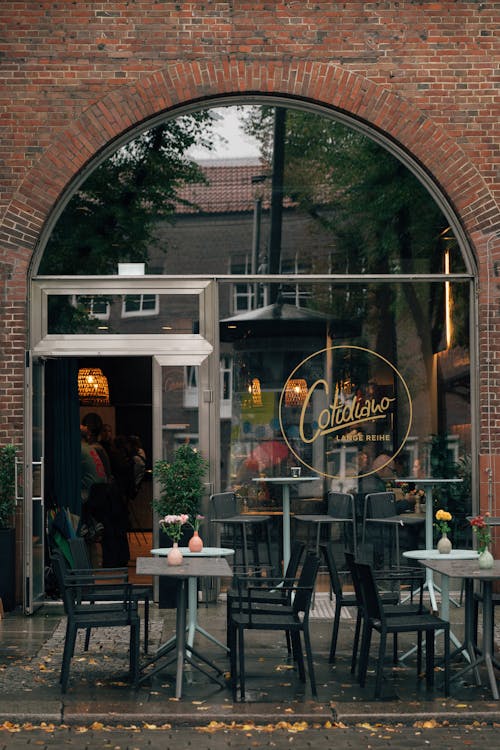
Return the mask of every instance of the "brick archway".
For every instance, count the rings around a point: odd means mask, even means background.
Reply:
[[[121,86],[97,101],[54,138],[52,143],[21,185],[7,212],[3,233],[4,244],[22,254],[32,252],[47,220],[69,183],[112,141],[165,112],[192,103],[238,96],[240,101],[247,95],[271,95],[305,101],[340,111],[366,123],[392,139],[417,160],[439,186],[461,218],[463,225],[479,251],[485,240],[483,232],[489,229],[488,215],[495,205],[483,180],[457,143],[434,122],[406,100],[360,75],[348,71],[337,65],[309,61],[260,63],[221,58],[219,62],[184,62],[167,67],[128,86]]]

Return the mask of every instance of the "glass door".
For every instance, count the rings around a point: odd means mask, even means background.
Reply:
[[[26,366],[26,382],[31,401],[31,414],[27,416],[25,424],[24,516],[25,529],[24,582],[23,605],[26,614],[31,614],[43,604],[45,595],[44,586],[44,472],[43,440],[44,430],[44,361],[30,357],[28,352]]]
[[[188,444],[200,452],[209,461],[210,467],[206,477],[206,492],[202,502],[202,514],[206,516],[209,495],[213,490],[215,480],[215,451],[218,442],[215,436],[219,427],[215,418],[216,390],[210,385],[209,376],[212,356],[185,354],[153,357],[153,463],[160,459],[169,461],[173,460],[176,451],[182,444]],[[155,517],[153,525],[153,546],[158,546],[159,536],[158,519]],[[159,487],[154,485],[153,496],[158,497]]]

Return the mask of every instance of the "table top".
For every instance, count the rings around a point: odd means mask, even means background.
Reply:
[[[257,482],[266,482],[278,484],[287,484],[305,482],[316,480],[321,477],[315,476],[306,476],[294,477],[290,475],[286,477],[256,477],[252,478],[252,481]]]
[[[500,560],[495,560],[492,569],[480,569],[477,560],[451,560],[453,559],[444,560],[441,558],[447,558],[447,555],[440,555],[441,559],[431,560],[422,560],[421,563],[426,567],[436,572],[455,578],[465,578],[481,580],[496,580],[500,578]]]
[[[181,565],[177,566],[169,565],[164,558],[158,556],[156,557],[139,557],[136,561],[136,573],[140,575],[156,575],[184,579],[192,577],[232,577],[232,571],[227,561],[224,557],[185,557]]]
[[[386,523],[391,525],[398,524],[402,526],[411,525],[423,524],[425,520],[424,516],[419,514],[407,513],[400,514],[386,517],[366,518],[366,522],[380,523],[382,524]]]
[[[184,557],[220,557],[235,555],[235,550],[230,548],[210,547],[205,547],[199,552],[193,552],[187,547],[179,547]],[[157,548],[150,550],[152,555],[163,556],[167,556],[172,547],[168,547],[166,548]]]
[[[419,550],[407,550],[402,553],[405,558],[421,560],[426,559],[431,559],[441,560],[439,559],[452,560],[477,559],[478,555],[478,552],[474,550],[456,549],[452,549],[449,554],[442,554],[436,549],[421,549]]]
[[[341,517],[333,516],[326,514],[316,513],[318,514],[296,514],[295,517],[296,519],[306,521],[315,521],[319,523],[337,522],[340,523],[353,523],[353,517]]]

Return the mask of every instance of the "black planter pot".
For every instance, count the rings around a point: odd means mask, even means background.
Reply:
[[[15,529],[0,529],[0,597],[2,601],[4,611],[12,611],[15,607],[15,588],[16,584],[15,567]]]
[[[158,605],[160,609],[175,609],[177,601],[177,594],[180,581],[171,578],[163,577],[159,577],[159,600]],[[179,541],[179,546],[183,547],[187,546],[192,535],[192,528],[187,525],[183,527],[181,539]],[[164,548],[168,547],[172,547],[173,543],[170,537],[160,529],[159,540],[160,547]]]

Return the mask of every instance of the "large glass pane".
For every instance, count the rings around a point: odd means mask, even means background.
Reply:
[[[162,421],[162,459],[169,461],[173,460],[175,452],[180,445],[188,443],[194,447],[198,447],[200,442],[198,413],[199,399],[198,380],[199,366],[164,366],[161,371],[162,387],[162,399],[161,403]]]
[[[194,114],[171,119],[135,138],[98,167],[72,198],[55,227],[40,264],[39,273],[46,275],[93,275],[116,274],[119,262],[144,262],[148,274],[215,274],[284,273],[301,274],[440,273],[444,248],[452,249],[448,270],[455,272],[466,270],[448,222],[431,195],[411,171],[379,143],[331,117],[291,107],[249,106],[208,108]],[[235,290],[234,310],[252,306],[251,289]],[[250,157],[241,158],[241,132],[254,139]],[[240,138],[233,138],[235,122],[240,128]]]
[[[236,488],[252,507],[271,507],[280,502],[274,486],[252,482],[255,477],[288,475],[291,465],[301,465],[303,472],[316,474],[321,478],[296,491],[296,500],[301,508],[309,501],[323,501],[326,490],[335,489],[361,494],[373,491],[368,482],[382,453],[399,476],[455,476],[460,469],[469,480],[471,440],[468,283],[405,283],[383,284],[295,284],[297,299],[308,301],[306,307],[284,301],[276,285],[267,285],[266,294],[277,301],[242,314],[234,314],[220,320],[221,351],[233,364],[233,391],[230,416],[222,420],[222,466],[226,468],[223,485]],[[458,525],[472,508],[469,481],[440,493],[452,509]],[[263,285],[258,285],[259,296],[264,297]],[[221,292],[221,301],[232,297]]]
[[[180,334],[197,333],[199,328],[199,296],[188,294],[160,294],[139,293],[123,295],[61,295],[51,294],[48,298],[48,333],[75,334],[159,334],[163,333]]]

